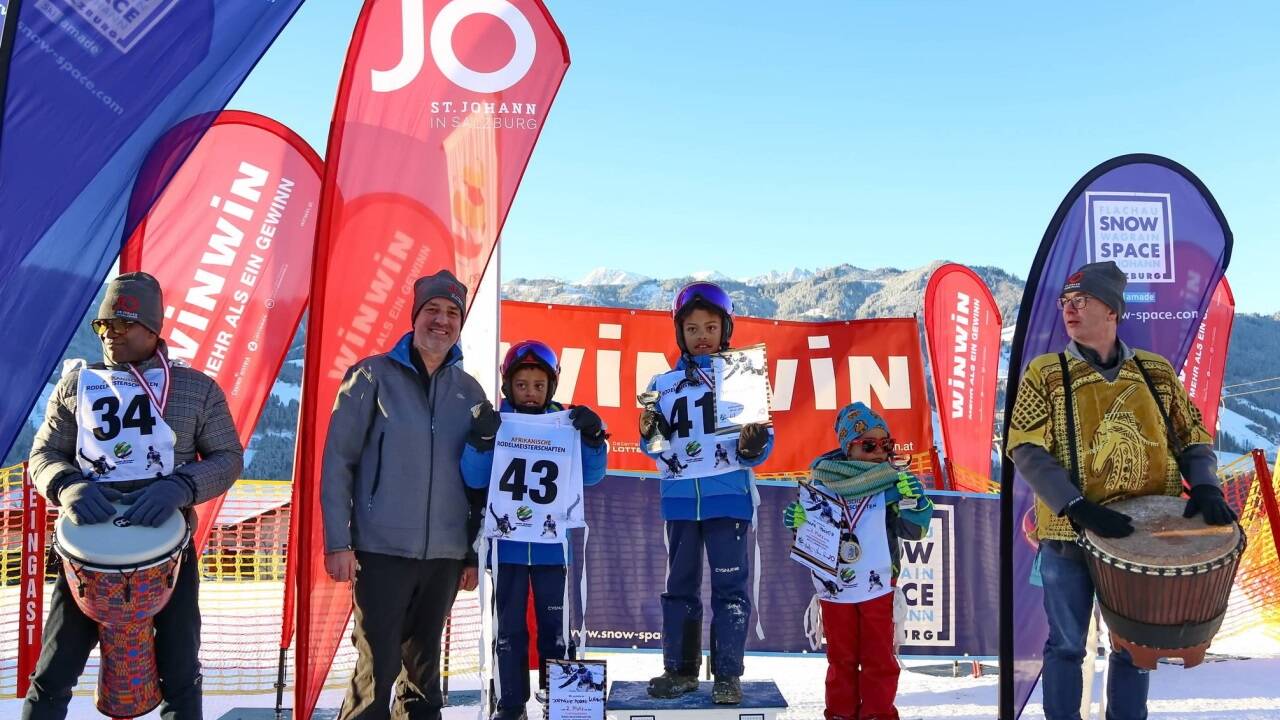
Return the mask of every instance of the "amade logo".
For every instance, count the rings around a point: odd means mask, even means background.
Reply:
[[[1113,261],[1125,272],[1129,280],[1146,283],[1170,283],[1175,281],[1173,226],[1170,195],[1164,193],[1086,192],[1086,246],[1090,262]]]
[[[87,22],[122,53],[127,53],[144,37],[178,4],[178,0],[69,0],[68,4]]]
[[[450,0],[431,23],[430,42],[432,59],[445,77],[458,86],[477,93],[495,93],[508,89],[520,81],[532,66],[537,50],[535,33],[527,18],[507,0]],[[515,44],[512,56],[504,66],[492,72],[479,72],[465,66],[454,52],[452,43],[454,32],[463,20],[475,14],[488,14],[505,23],[514,37]],[[389,70],[371,69],[371,87],[374,92],[393,92],[408,86],[420,73],[425,57],[425,39],[424,0],[402,0],[402,56],[397,65]]]

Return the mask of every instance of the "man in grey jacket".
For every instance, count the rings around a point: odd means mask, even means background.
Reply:
[[[444,623],[459,589],[473,590],[478,582],[472,546],[479,512],[466,492],[459,465],[473,407],[486,399],[480,384],[462,370],[459,340],[467,289],[450,272],[443,270],[415,282],[412,328],[390,352],[365,358],[350,367],[340,388],[331,417],[324,454],[321,491],[327,571],[336,581],[354,583],[356,667],[339,717],[343,720],[386,718],[396,680],[395,718],[438,719],[443,705],[439,672],[440,641]]]
[[[243,452],[224,395],[216,382],[201,372],[169,361],[165,344],[159,337],[163,320],[162,290],[153,276],[136,271],[112,280],[92,326],[102,340],[104,361],[66,371],[52,393],[29,459],[29,470],[37,489],[75,525],[103,524],[119,513],[116,523],[158,527],[176,512],[219,496],[229,489],[242,470]],[[165,607],[153,618],[163,719],[198,720],[201,716],[199,573],[194,546],[183,552],[173,591]],[[45,626],[42,649],[22,711],[23,719],[50,720],[65,717],[71,693],[99,636],[97,624],[80,610],[60,566]]]

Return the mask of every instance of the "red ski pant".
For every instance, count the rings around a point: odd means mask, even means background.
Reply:
[[[889,593],[873,600],[857,603],[821,602],[823,628],[827,644],[828,670],[826,680],[826,720],[898,720],[899,716],[894,704],[899,676],[899,668],[894,652],[893,594]]]

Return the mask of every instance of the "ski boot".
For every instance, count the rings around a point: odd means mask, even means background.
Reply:
[[[651,697],[663,699],[677,698],[686,693],[696,691],[698,687],[698,681],[696,675],[682,675],[670,670],[664,670],[664,674],[650,679],[648,687],[648,693]]]
[[[742,692],[739,678],[735,676],[716,675],[712,691],[712,700],[715,705],[739,705],[742,700]]]

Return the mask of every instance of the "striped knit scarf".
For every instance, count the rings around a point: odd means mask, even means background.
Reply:
[[[820,482],[846,500],[855,500],[882,492],[897,484],[900,472],[889,463],[876,463],[848,460],[822,460],[810,471],[812,480]]]

